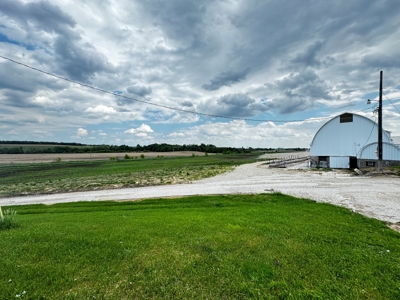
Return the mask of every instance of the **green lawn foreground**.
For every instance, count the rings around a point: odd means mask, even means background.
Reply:
[[[110,189],[184,183],[189,183],[203,178],[212,177],[230,170],[235,166],[256,161],[260,153],[254,152],[253,153],[180,157],[169,157],[125,159],[121,160],[102,160],[74,162],[64,162],[0,165],[0,197],[9,197],[22,195],[43,194],[94,190],[99,189]]]
[[[172,199],[155,199],[136,202],[82,202],[65,204],[16,206],[19,227],[0,231],[0,299],[13,299],[23,297],[30,299],[318,299],[400,299],[400,234],[386,227],[383,222],[367,218],[343,208],[275,193],[256,195],[200,196]]]

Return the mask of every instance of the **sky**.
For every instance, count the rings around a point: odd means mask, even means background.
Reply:
[[[60,0],[44,1],[0,0],[0,140],[20,140],[119,145],[146,145],[154,143],[187,144],[213,144],[217,146],[277,148],[308,147],[319,128],[333,117],[345,112],[357,113],[377,121],[375,110],[379,102],[366,105],[367,99],[378,100],[380,70],[383,70],[383,127],[400,137],[400,0],[354,0],[350,1],[286,0],[168,0]]]

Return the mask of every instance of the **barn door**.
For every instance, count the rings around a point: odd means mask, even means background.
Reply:
[[[357,162],[357,157],[349,157],[349,168],[352,169],[356,168],[358,167]]]

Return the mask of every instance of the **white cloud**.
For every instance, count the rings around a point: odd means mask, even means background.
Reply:
[[[147,137],[148,136],[147,133],[141,132],[135,134],[137,135],[135,136],[140,137]]]
[[[88,135],[88,131],[86,129],[82,128],[78,128],[77,133],[76,133],[78,137],[83,137]]]
[[[194,123],[199,121],[200,119],[199,115],[197,115],[189,113],[176,113],[171,117],[167,117],[167,120],[157,121],[154,123],[174,124],[179,123]]]
[[[169,136],[167,137],[173,137],[171,138],[180,137],[184,137],[185,135],[185,134],[181,132],[177,133],[179,132],[175,132],[167,135]]]
[[[300,122],[292,122],[281,124],[275,124],[271,122],[265,122],[258,124],[248,124],[244,121],[235,120],[228,122],[209,122],[198,126],[194,126],[168,135],[168,139],[170,143],[184,144],[197,143],[200,141],[207,144],[213,144],[219,146],[248,147],[248,146],[255,147],[269,148],[284,147],[303,147],[308,148],[311,141],[317,131],[328,119],[311,120]],[[302,128],[301,132],[297,128]],[[228,145],[226,141],[229,141]]]
[[[129,134],[134,134],[135,136],[142,137],[147,137],[148,135],[148,133],[152,133],[154,132],[151,128],[151,127],[145,124],[142,124],[141,126],[135,129],[136,128],[132,128],[128,130],[124,131],[124,133]]]
[[[93,113],[104,113],[108,114],[111,113],[116,113],[116,110],[112,107],[107,106],[103,105],[99,105],[95,107],[94,108],[90,107],[85,110],[86,112]]]

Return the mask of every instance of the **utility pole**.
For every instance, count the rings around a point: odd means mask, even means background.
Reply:
[[[378,156],[378,164],[377,168],[378,172],[382,172],[383,162],[383,152],[382,147],[383,149],[382,136],[382,85],[383,75],[383,71],[380,71],[380,78],[379,97],[378,117],[378,150],[377,148]]]

